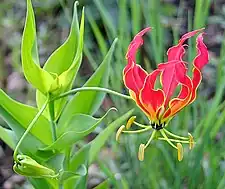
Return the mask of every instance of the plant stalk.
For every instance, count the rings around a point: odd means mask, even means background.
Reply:
[[[59,94],[59,96],[52,99],[50,100],[52,101],[57,100],[61,98],[63,98],[67,96],[72,95],[78,92],[89,91],[94,91],[103,92],[115,95],[129,100],[133,100],[132,99],[130,96],[126,95],[120,93],[106,88],[94,87],[79,87],[81,88],[76,88],[61,94],[60,96]]]
[[[22,136],[17,144],[16,148],[15,148],[13,156],[14,160],[17,160],[17,156],[19,148],[22,142],[26,136],[32,128],[37,121],[38,119],[44,111],[47,106],[48,102],[49,102],[49,98],[47,98],[47,99],[43,106],[42,107],[31,122]]]

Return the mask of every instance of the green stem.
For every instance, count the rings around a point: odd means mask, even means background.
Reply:
[[[50,99],[49,103],[49,107],[50,121],[52,129],[52,134],[53,142],[57,140],[56,129],[56,124],[54,120],[55,120],[55,116],[54,105],[54,101],[51,101]]]
[[[71,151],[71,147],[70,147],[66,149],[65,154],[65,170],[67,170],[68,172],[70,165],[70,157]]]
[[[17,144],[16,148],[15,148],[13,156],[14,160],[17,160],[17,156],[19,148],[22,142],[26,136],[32,128],[37,121],[38,119],[41,115],[47,106],[48,102],[49,97],[48,99],[47,97],[47,99],[43,106],[42,107],[31,122],[22,136]]]
[[[61,98],[63,98],[67,96],[72,95],[78,92],[89,91],[96,91],[103,92],[119,96],[120,97],[127,99],[132,100],[132,98],[130,96],[121,94],[121,93],[105,88],[95,87],[79,87],[81,88],[76,88],[64,93],[63,93],[57,97],[56,97],[50,100],[52,101],[57,100]]]

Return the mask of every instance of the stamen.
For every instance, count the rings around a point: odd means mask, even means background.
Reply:
[[[145,146],[146,145],[142,144],[139,146],[138,158],[141,162],[142,161],[144,160],[144,156]]]
[[[149,125],[144,125],[134,121],[133,123],[138,126],[142,128],[146,128],[151,126]]]
[[[171,142],[167,136],[164,131],[164,129],[159,131],[161,132],[161,133],[165,139],[173,148],[177,149],[177,147]]]
[[[136,116],[131,116],[133,117],[130,117],[128,121],[127,120],[126,129],[130,129],[131,126],[136,118]]]
[[[132,134],[137,133],[141,133],[151,129],[151,127],[146,127],[148,128],[138,130],[130,131],[124,131],[124,130],[121,132],[126,133]]]
[[[190,138],[179,136],[180,135],[176,135],[172,133],[165,129],[163,129],[167,134],[175,138],[176,138],[184,140],[188,140]]]
[[[177,153],[178,157],[178,161],[181,161],[183,158],[183,148],[181,143],[177,143],[177,149],[178,155]]]
[[[182,143],[186,143],[189,144],[190,142],[189,141],[179,140],[167,138],[172,142]],[[159,137],[159,138],[157,139],[166,141],[166,139],[164,138]]]
[[[145,148],[147,148],[152,140],[153,140],[156,133],[156,130],[154,130],[151,135],[151,136],[145,146]]]
[[[189,133],[188,132],[189,138],[189,148],[190,150],[193,149],[194,145],[194,140],[193,136]]]
[[[121,134],[125,128],[125,126],[123,124],[117,131],[116,136],[116,140],[118,143],[119,139],[119,138]]]

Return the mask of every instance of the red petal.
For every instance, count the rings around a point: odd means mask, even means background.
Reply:
[[[189,38],[193,36],[204,29],[204,28],[201,29],[192,31],[187,33],[183,35],[179,41],[178,45],[172,47],[168,49],[167,53],[168,57],[168,61],[177,60],[182,60],[183,55],[185,54],[185,50],[183,46],[184,46],[183,43]]]
[[[124,76],[123,78],[126,86],[129,90],[131,96],[136,102],[139,107],[148,115],[148,114],[147,110],[143,107],[139,99],[139,94],[141,89],[143,88],[144,82],[147,76],[147,72],[139,65],[137,65],[135,59],[136,53],[138,49],[143,43],[144,42],[142,38],[142,37],[145,33],[151,29],[152,28],[145,28],[145,29],[138,33],[134,38],[130,44],[128,48],[128,51],[126,55],[128,62],[127,66],[125,67],[123,72]]]
[[[184,78],[181,82],[182,87],[180,92],[177,98],[172,99],[169,103],[169,107],[168,109],[163,116],[162,120],[168,119],[168,118],[173,116],[181,110],[186,106],[188,105],[192,94],[192,89],[193,87],[191,79],[187,76],[185,76],[185,80]]]
[[[147,72],[139,65],[133,64],[129,70],[128,69],[124,76],[124,82],[127,88],[131,90],[138,96],[139,96],[139,93],[142,88],[144,84],[145,79],[147,76]]]
[[[164,64],[159,64],[158,69],[163,72],[162,73],[160,79],[163,89],[166,98],[165,103],[165,107],[167,106],[169,101],[175,90],[178,84],[181,83],[185,76],[187,71],[187,69],[184,63],[180,61],[170,61],[172,62],[162,63]]]
[[[159,89],[158,90],[154,90],[154,85],[157,77],[160,73],[160,71],[159,70],[155,70],[150,74],[148,75],[144,84],[144,86],[140,93],[140,95],[139,97],[142,104],[148,112],[151,120],[155,120],[158,119],[156,115],[157,114],[157,110],[163,106],[164,105],[164,101],[165,99],[163,91]]]
[[[200,83],[202,78],[200,70],[207,64],[209,60],[209,56],[207,48],[203,41],[203,34],[199,34],[199,35],[196,40],[197,46],[196,44],[197,52],[198,53],[194,61],[193,78],[192,80],[193,84],[193,88],[192,95],[191,99],[189,103],[191,103],[195,100],[196,96],[196,92],[198,87]]]
[[[127,70],[131,67],[133,63],[136,63],[135,58],[138,48],[140,48],[140,46],[142,46],[144,41],[143,40],[142,36],[147,32],[151,30],[151,28],[149,27],[147,28],[146,28],[139,32],[134,38],[131,42],[129,46],[128,45],[128,50],[126,55],[126,59],[128,59],[128,63],[124,70],[124,74],[125,74]]]

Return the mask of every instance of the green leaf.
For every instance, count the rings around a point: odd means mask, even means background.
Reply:
[[[9,97],[0,89],[0,102],[1,100],[0,109],[0,115],[9,125],[12,130],[14,130],[15,134],[18,134],[16,130],[20,127],[21,127],[25,130],[38,112],[39,111],[35,108],[27,105],[25,105],[14,100]],[[49,145],[52,143],[52,137],[50,124],[47,119],[43,116],[40,116],[39,118],[32,129],[31,129],[30,133],[38,139],[44,144]],[[18,124],[13,124],[16,122]],[[21,132],[21,128],[20,128],[20,132]]]
[[[80,28],[80,33],[79,30],[77,15],[77,7],[78,3],[75,1],[74,7],[74,11],[70,34],[64,44],[57,49],[49,58],[46,63],[44,67],[45,70],[52,73],[56,76],[57,84],[59,88],[55,91],[52,93],[56,95],[59,93],[65,92],[71,89],[74,80],[81,64],[83,47],[84,22],[84,11],[83,9]],[[62,111],[62,107],[66,104],[67,98],[64,98],[56,101],[54,107],[55,107],[55,111],[56,119]],[[37,106],[41,108],[46,99],[46,96],[38,91],[37,92],[37,98],[36,96]],[[48,118],[48,109],[44,113]]]
[[[71,178],[71,177],[75,178],[73,177],[79,177],[87,175],[87,170],[86,166],[82,164],[80,168],[75,172],[69,171],[64,171],[61,173],[60,180],[62,181],[66,181],[66,180]]]
[[[94,130],[103,120],[108,114],[111,110],[115,110],[115,108],[112,108],[107,111],[107,112],[102,118],[98,119],[92,117],[88,115],[78,114],[74,115],[65,127],[59,134],[59,136],[57,140],[51,145],[40,150],[55,150],[62,151],[66,148],[70,146],[80,140],[85,136],[89,134],[94,131]]]
[[[87,11],[87,18],[90,24],[97,42],[99,46],[100,51],[103,57],[104,56],[105,56],[107,52],[107,44],[105,39],[104,38],[103,34],[100,29],[98,24],[97,23],[94,19],[91,12],[89,11]]]
[[[97,154],[98,154],[102,147],[115,130],[117,128],[131,116],[133,112],[133,110],[131,110],[113,122],[105,129],[90,143],[89,143],[81,148],[71,159],[70,163],[69,170],[73,171],[78,169],[78,167],[82,164],[86,164],[88,160],[88,162],[87,166],[93,162]],[[74,188],[75,183],[79,182],[77,180],[73,180],[71,179],[69,183],[67,180],[67,185],[66,185],[68,189],[70,188]],[[82,186],[82,181],[81,184]]]
[[[93,114],[96,112],[96,111],[100,106],[105,96],[105,93],[98,92],[94,91],[87,91],[89,92],[84,92],[78,93],[69,101],[64,110],[61,116],[59,121],[59,125],[62,125],[76,113]],[[89,86],[107,87],[108,85],[110,66],[109,67],[110,63],[117,39],[115,39],[111,47],[102,63],[99,67],[91,77],[85,84],[84,86]]]
[[[33,185],[35,189],[45,189],[43,188],[50,189],[58,189],[58,184],[57,180],[51,179],[38,178],[34,178],[28,177],[28,179],[32,185]]]
[[[37,49],[36,32],[35,20],[31,0],[27,0],[27,7],[26,20],[22,39],[21,54],[23,71],[26,78],[29,83],[30,83],[41,92],[45,95],[49,90],[54,80],[50,73],[49,73],[41,68],[39,64]]]
[[[13,131],[2,127],[1,125],[0,127],[0,134],[1,132],[0,136],[0,139],[4,141],[11,149],[14,149],[16,145],[15,140],[15,135]]]
[[[90,143],[81,148],[71,159],[70,164],[70,170],[75,170],[80,166],[78,165],[84,164],[84,163],[87,159],[88,156],[89,158],[89,164],[91,164],[94,160],[96,156],[109,137],[110,137],[115,130],[116,129],[120,126],[130,117],[133,112],[133,110],[130,110],[125,114],[114,121],[110,124],[109,124],[107,128],[106,128]]]
[[[104,181],[94,188],[95,189],[108,189],[110,187],[109,184],[109,180],[108,179]]]
[[[96,156],[99,152],[100,150],[104,145],[107,140],[112,134],[115,130],[116,129],[123,124],[123,122],[130,117],[134,110],[132,109],[122,116],[113,122],[98,135],[91,143],[90,151],[89,156],[89,164],[90,164],[94,161]]]
[[[59,48],[54,51],[47,61],[44,66],[44,70],[54,73],[58,75],[69,69],[70,65],[71,66],[76,55],[79,37],[79,24],[77,14],[77,9],[78,3],[77,0],[74,4],[73,17],[69,35],[67,39]]]

